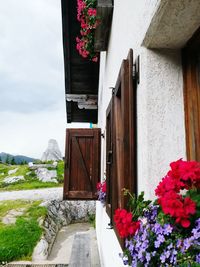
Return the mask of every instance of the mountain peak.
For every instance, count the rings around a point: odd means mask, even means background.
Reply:
[[[57,142],[55,139],[50,139],[48,142],[48,146],[44,153],[43,154],[41,160],[43,161],[58,160],[62,160],[62,155]]]

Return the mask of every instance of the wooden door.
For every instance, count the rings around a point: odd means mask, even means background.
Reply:
[[[79,199],[77,200],[86,199],[97,199],[96,190],[96,185],[100,179],[100,141],[101,133],[100,129],[66,129],[66,141],[65,164],[64,192],[63,199]]]

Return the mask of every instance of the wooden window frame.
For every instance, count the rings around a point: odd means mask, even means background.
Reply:
[[[198,66],[196,61],[197,59],[197,53],[199,53],[200,41],[200,30],[199,28],[193,36],[188,42],[182,52],[183,71],[184,87],[184,97],[185,119],[186,146],[187,158],[189,160],[195,160],[200,161],[200,91],[199,89],[200,83],[197,71]]]

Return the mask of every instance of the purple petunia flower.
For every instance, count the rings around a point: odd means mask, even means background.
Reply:
[[[158,210],[158,206],[151,205],[150,204],[149,209],[147,209],[144,213],[144,217],[147,218],[148,222],[151,223],[155,223],[156,218],[157,216]]]
[[[162,253],[160,257],[161,263],[164,263],[166,259],[166,257],[164,253]]]
[[[151,258],[151,254],[147,252],[146,255],[146,261],[149,262],[150,262]]]
[[[155,223],[155,224],[152,229],[152,231],[156,234],[162,234],[163,233],[163,229],[161,225],[159,223]]]
[[[200,229],[200,218],[198,218],[195,223],[196,224],[196,228]]]
[[[157,252],[155,251],[154,251],[151,253],[153,257],[155,256]]]
[[[200,237],[200,231],[196,228],[195,227],[192,231],[193,236],[197,239],[198,238]]]
[[[168,249],[166,252],[165,250],[165,257],[168,258],[169,258],[171,253],[170,252]]]
[[[164,235],[168,235],[167,236],[172,233],[173,229],[173,227],[169,224],[165,224],[164,227],[164,232],[163,230]]]
[[[176,247],[179,248],[183,247],[182,246],[182,240],[180,239],[178,239],[176,243]]]
[[[189,249],[192,244],[192,243],[194,240],[194,238],[192,237],[188,238],[187,238],[183,241],[183,245],[182,252],[184,252]]]
[[[106,195],[106,193],[101,191],[99,191],[98,200],[102,201],[101,202],[101,203],[105,203]]]
[[[154,243],[155,248],[159,248],[161,244],[165,241],[165,237],[163,235],[159,234],[156,241]]]
[[[178,254],[177,250],[173,249],[171,251],[170,263],[174,263],[172,264],[175,265],[177,260],[177,254]]]
[[[196,263],[199,263],[200,265],[200,253],[196,255]]]

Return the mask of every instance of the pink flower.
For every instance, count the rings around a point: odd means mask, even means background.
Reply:
[[[93,58],[92,59],[93,62],[97,62],[98,61],[98,57],[97,56]]]
[[[94,30],[99,23],[99,22],[96,17],[97,14],[96,9],[96,1],[93,2],[84,0],[77,0],[77,19],[80,23],[80,36],[81,34],[80,40],[77,36],[76,41],[76,48],[81,56],[84,58],[89,58],[87,59],[94,61],[92,62],[97,62],[98,60],[98,55],[94,50]]]
[[[88,24],[84,23],[86,22],[81,22],[81,27],[84,29],[88,29],[89,28]]]
[[[96,9],[92,8],[89,8],[88,11],[88,15],[91,16],[96,16],[97,12],[96,13]]]

